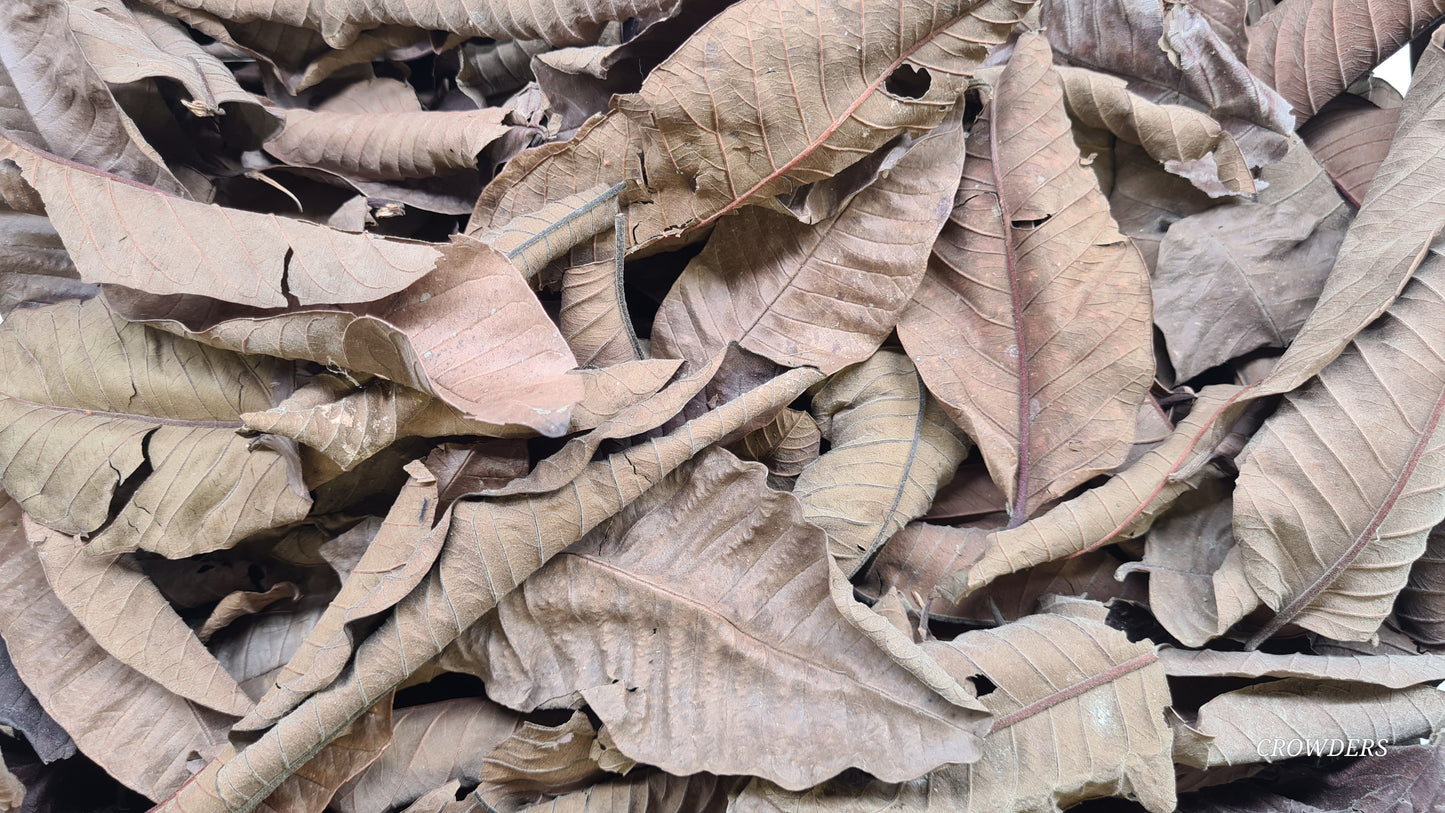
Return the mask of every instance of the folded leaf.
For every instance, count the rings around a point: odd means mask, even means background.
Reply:
[[[120,109],[106,84],[89,63],[69,23],[69,4],[61,0],[17,0],[5,3],[0,11],[0,135],[51,153],[65,161],[96,168],[103,173],[156,187],[172,195],[189,196],[184,188],[138,131],[134,122]],[[4,147],[0,145],[0,158],[8,157]]]
[[[969,156],[951,220],[940,237],[926,278],[900,322],[899,334],[929,388],[978,445],[994,479],[1009,500],[1012,526],[1022,523],[1044,503],[1124,461],[1140,404],[1153,372],[1147,271],[1137,250],[1118,231],[1092,172],[1082,167],[1064,107],[1062,85],[1046,40],[1032,34],[1021,39],[998,81],[988,112],[969,134]]]
[[[887,539],[925,511],[941,485],[947,482],[968,451],[967,441],[928,394],[908,358],[896,351],[882,350],[868,360],[837,373],[813,395],[812,414],[833,447],[802,471],[792,491],[802,504],[804,517],[828,533],[828,549],[848,576],[860,569]]]
[[[641,151],[639,174],[630,174],[626,202],[631,242],[638,247],[704,228],[743,204],[760,203],[834,175],[901,134],[917,136],[940,123],[965,87],[968,75],[1022,17],[1029,4],[1012,0],[947,0],[935,4],[907,0],[893,14],[871,15],[860,0],[821,4],[813,0],[743,0],[721,12],[646,77],[638,94],[615,98],[613,108],[631,119]],[[717,92],[724,87],[750,87],[753,91],[742,98]]]
[[[579,691],[626,756],[680,775],[699,772],[756,774],[793,789],[807,788],[852,765],[892,782],[910,779],[939,764],[973,760],[977,729],[987,725],[975,711],[953,706],[880,652],[839,616],[829,595],[825,535],[807,525],[795,498],[765,487],[765,469],[718,450],[703,454],[690,469],[663,481],[625,512],[545,567],[499,605],[497,614],[458,642],[487,684],[490,697],[526,711]],[[847,733],[885,728],[906,739],[900,749],[881,749]],[[839,699],[834,705],[805,705],[791,699],[820,691]],[[668,546],[654,544],[658,533],[667,534]],[[789,714],[789,708],[808,715],[805,723]],[[695,687],[689,695],[676,692],[680,684]]]
[[[1424,683],[1439,683],[1445,680],[1445,656],[1433,654],[1364,656],[1283,654],[1255,652],[1194,651],[1166,648],[1159,655],[1167,675],[1183,677],[1215,677],[1219,676],[1301,678],[1315,678],[1371,684],[1392,689],[1402,689]]]
[[[200,116],[240,115],[254,126],[257,136],[263,139],[281,127],[282,115],[260,98],[245,91],[224,63],[193,40],[180,23],[131,0],[82,0],[70,4],[70,24],[87,60],[108,84],[121,85],[149,78],[163,77],[180,83],[191,98],[183,104],[191,113]]]
[[[1131,92],[1123,79],[1087,69],[1060,66],[1059,73],[1070,114],[1088,126],[1107,129],[1119,138],[1141,146],[1168,171],[1185,178],[1211,197],[1254,194],[1256,186],[1245,158],[1232,137],[1210,116],[1183,105],[1153,103]]]
[[[410,287],[383,300],[342,310],[316,309],[261,316],[189,297],[167,302],[155,297],[107,294],[130,319],[142,319],[159,328],[220,347],[320,363],[381,376],[444,401],[471,419],[495,425],[527,427],[551,436],[561,435],[568,426],[570,409],[584,393],[581,379],[565,375],[576,364],[566,344],[515,268],[500,253],[466,239],[442,248],[438,267]]]
[[[653,352],[695,361],[710,357],[731,341],[785,366],[814,365],[828,374],[868,358],[886,338],[923,277],[929,249],[947,217],[963,161],[965,132],[957,120],[949,120],[909,148],[897,164],[851,199],[837,215],[810,226],[790,214],[749,206],[719,223],[702,254],[691,261],[662,304],[653,327]]]
[[[253,808],[272,787],[338,734],[381,695],[398,686],[551,557],[627,505],[692,456],[755,419],[758,414],[773,414],[822,377],[816,370],[798,368],[694,420],[673,433],[590,464],[567,488],[541,495],[459,501],[452,508],[452,523],[440,558],[426,582],[416,588],[358,649],[352,667],[329,687],[310,698],[244,751],[166,802],[156,813],[172,811],[243,813]]]
[[[80,751],[126,786],[156,801],[174,792],[191,774],[187,763],[192,753],[208,758],[224,747],[226,731],[234,719],[178,697],[104,652],[50,590],[38,556],[30,548],[20,527],[21,513],[18,503],[0,496],[0,629],[17,671],[48,713],[72,736]]]
[[[602,747],[597,742],[597,734],[587,714],[576,710],[566,722],[555,726],[547,726],[526,722],[487,756],[483,764],[477,796],[495,809],[504,810],[521,808],[520,800],[536,801],[544,795],[558,795],[589,786],[607,777],[592,755]]]
[[[786,408],[767,425],[750,433],[741,440],[729,447],[730,451],[742,458],[765,463],[772,474],[783,477],[797,476],[820,455],[821,434],[817,422],[806,412]]]
[[[410,479],[389,510],[385,521],[343,583],[341,589],[267,693],[235,728],[244,731],[267,727],[293,709],[309,695],[331,683],[342,671],[354,651],[353,625],[384,612],[406,596],[426,576],[441,549],[448,525],[435,522],[439,503],[437,477],[418,460],[405,467]]]
[[[580,364],[609,367],[647,357],[640,345],[628,310],[623,286],[624,276],[617,260],[622,254],[621,246],[615,246],[612,258],[569,268],[564,274],[559,318],[560,326]]]
[[[287,110],[284,129],[264,145],[266,150],[288,165],[323,169],[350,179],[388,181],[424,178],[452,174],[476,167],[476,154],[512,128],[502,122],[507,112],[499,107],[472,111],[435,111],[403,113],[363,113],[351,114],[322,111]]]
[[[1433,734],[1445,723],[1445,693],[1431,685],[1395,690],[1365,684],[1290,678],[1229,691],[1210,700],[1199,709],[1197,722],[1189,725],[1174,719],[1176,762],[1201,768],[1278,761],[1300,755],[1302,747],[1329,748],[1332,740],[1371,740],[1375,745],[1410,743]]]
[[[461,780],[470,785],[478,781],[485,769],[485,759],[522,724],[517,714],[483,698],[464,698],[399,709],[395,713],[391,743],[375,761],[340,788],[330,806],[339,813],[367,813],[371,811],[400,809],[436,786],[450,780]]]
[[[269,408],[272,381],[283,381],[291,374],[288,366],[273,359],[218,350],[119,319],[99,299],[16,311],[0,327],[0,482],[36,520],[66,534],[89,535],[93,551],[109,553],[143,549],[175,557],[228,547],[253,532],[300,520],[310,507],[309,495],[295,493],[288,479],[287,462],[273,451],[249,449],[247,441],[235,434],[241,412]]]
[[[243,716],[251,711],[253,704],[214,658],[128,554],[98,555],[88,552],[79,539],[26,520],[25,533],[44,567],[45,575],[56,597],[107,653],[181,697],[228,715]]]

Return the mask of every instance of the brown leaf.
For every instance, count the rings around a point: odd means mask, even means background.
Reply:
[[[142,572],[129,554],[99,555],[87,552],[79,539],[26,520],[25,535],[38,556],[54,594],[99,645],[113,657],[182,698],[233,716],[249,714],[253,704]]]
[[[906,598],[916,596],[926,604],[915,608],[915,612],[926,610],[930,616],[988,624],[1017,620],[1039,611],[1038,602],[1047,595],[1080,596],[1099,601],[1135,593],[1135,582],[1118,582],[1113,576],[1121,561],[1105,551],[1049,562],[1001,578],[953,605],[932,600],[941,579],[973,559],[987,532],[980,528],[956,528],[913,522],[887,541],[859,590],[866,595],[880,596],[885,589],[895,589]]]
[[[225,733],[234,719],[179,697],[108,655],[91,637],[49,589],[39,557],[30,549],[20,525],[22,514],[16,502],[0,496],[0,629],[17,671],[48,713],[72,736],[79,749],[121,783],[156,801],[175,791],[191,775],[187,764],[193,752],[207,759],[225,744]]]
[[[321,169],[358,180],[394,181],[448,175],[475,168],[477,154],[512,128],[502,122],[508,111],[498,108],[470,111],[435,111],[400,113],[364,113],[350,114],[325,111],[287,110],[284,129],[264,145],[266,150],[287,165]]]
[[[948,644],[932,643],[927,648],[958,675],[980,674],[998,688],[982,698],[996,716],[979,762],[944,767],[917,781],[893,786],[875,781],[862,788],[836,781],[800,794],[789,794],[756,779],[740,794],[733,808],[738,811],[866,811],[886,809],[986,810],[1007,813],[1062,810],[1087,799],[1115,795],[1137,799],[1148,811],[1171,811],[1174,806],[1174,773],[1170,758],[1171,734],[1163,716],[1169,697],[1163,671],[1149,642],[1130,643],[1124,634],[1098,621],[1052,615],[1035,615],[995,630],[968,632]]]
[[[1344,94],[1329,103],[1299,129],[1300,135],[1349,201],[1357,207],[1364,201],[1375,177],[1388,152],[1401,118],[1400,107],[1381,107],[1351,94]]]
[[[459,88],[475,101],[478,107],[483,107],[489,97],[497,97],[520,89],[533,79],[531,57],[550,51],[550,46],[539,40],[525,40],[507,39],[496,42],[466,42],[461,47],[461,66],[457,79]]]
[[[795,477],[819,457],[821,435],[817,422],[806,412],[785,408],[767,425],[750,433],[741,440],[727,448],[742,458],[765,463],[772,474],[782,477]]]
[[[597,784],[524,809],[523,813],[635,813],[640,810],[649,813],[722,813],[729,808],[729,792],[738,781],[734,778],[701,774],[679,777],[659,771],[652,771],[631,777]]]
[[[119,320],[99,299],[16,311],[0,328],[0,455],[6,462],[0,480],[36,520],[66,534],[90,536],[89,546],[98,554],[144,549],[175,557],[228,547],[253,532],[300,520],[310,507],[310,496],[292,491],[284,459],[271,451],[249,449],[246,441],[235,434],[241,413],[270,406],[270,389],[290,377],[290,369],[272,358],[240,356]]]
[[[885,349],[866,361],[840,371],[813,395],[812,414],[833,447],[801,472],[792,492],[803,505],[803,515],[828,534],[828,549],[848,576],[856,572],[891,535],[925,512],[940,486],[948,480],[968,451],[967,441],[930,396],[906,355]]]
[[[1063,503],[1019,527],[989,533],[979,558],[940,582],[939,595],[952,602],[1004,575],[1060,558],[1097,549],[1113,541],[1141,535],[1180,496],[1220,473],[1213,466],[1203,466],[1211,450],[1224,439],[1246,391],[1241,387],[1218,385],[1201,390],[1189,415],[1179,423],[1171,437],[1104,484]]]
[[[1209,640],[1222,634],[1260,604],[1243,573],[1243,565],[1232,531],[1233,502],[1231,484],[1211,478],[1194,491],[1181,496],[1173,508],[1148,533],[1143,561],[1124,565],[1120,573],[1148,572],[1150,612],[1171,635],[1188,646],[1202,646]]]
[[[194,41],[179,22],[137,3],[120,0],[81,0],[70,4],[69,22],[88,62],[107,83],[117,86],[159,76],[182,84],[190,98],[182,103],[191,114],[204,117],[237,115],[245,119],[261,140],[280,128],[283,116],[261,98],[245,91],[225,64]]]
[[[486,757],[482,764],[476,796],[492,808],[500,811],[517,810],[524,806],[523,800],[530,802],[540,801],[543,795],[558,795],[589,786],[604,777],[604,773],[592,756],[597,734],[585,712],[577,711],[564,723],[556,726],[545,726],[525,721]]]
[[[158,188],[169,194],[189,197],[186,190],[142,136],[133,121],[120,109],[105,83],[90,65],[69,23],[69,4],[60,0],[14,0],[0,9],[0,134],[51,154],[69,164],[91,166],[107,174]],[[0,146],[0,160],[11,157],[4,146]]]
[[[292,582],[280,582],[264,592],[246,591],[239,591],[229,594],[220,601],[207,617],[201,628],[197,632],[197,636],[203,643],[207,642],[218,632],[237,620],[256,613],[277,602],[285,600],[294,601],[300,596],[300,589]]]
[[[1362,4],[1337,0],[1307,0],[1280,5],[1249,29],[1249,69],[1280,92],[1293,108],[1301,124],[1318,112],[1321,108],[1407,42],[1429,28],[1431,21],[1445,15],[1445,6],[1434,0],[1373,0]]]
[[[1435,431],[1445,406],[1445,346],[1438,346],[1433,326],[1445,317],[1445,301],[1438,291],[1445,276],[1445,257],[1432,253],[1383,319],[1359,334],[1351,346],[1306,387],[1291,393],[1246,448],[1235,498],[1234,529],[1252,588],[1277,615],[1250,642],[1254,646],[1289,622],[1340,640],[1368,640],[1391,609],[1413,562],[1424,550],[1427,532],[1445,518],[1445,507],[1436,496],[1445,488],[1445,461]]]
[[[1222,203],[1220,199],[1211,199],[1185,179],[1167,172],[1140,148],[1119,140],[1112,151],[1115,164],[1114,186],[1109,195],[1111,213],[1118,223],[1119,230],[1134,242],[1151,271],[1156,267],[1159,245],[1172,223]]]
[[[522,724],[519,715],[483,698],[465,698],[396,710],[391,743],[373,763],[340,788],[331,804],[338,813],[367,813],[371,811],[396,809],[410,803],[431,789],[449,780],[461,780],[469,784],[477,782],[485,770],[485,759]]]
[[[807,525],[794,497],[765,488],[765,469],[718,450],[703,454],[689,471],[666,479],[626,511],[532,577],[498,607],[498,613],[459,642],[461,656],[480,667],[491,697],[525,711],[578,690],[628,757],[679,774],[706,772],[759,774],[795,790],[815,784],[852,765],[891,781],[910,779],[938,764],[972,760],[980,721],[976,712],[950,705],[889,658],[857,654],[873,647],[839,615],[829,595],[825,535]],[[878,749],[846,733],[886,725],[907,739],[904,749]],[[789,698],[820,690],[840,699],[829,706],[795,705]],[[689,698],[674,691],[680,680],[697,686]],[[655,545],[656,533],[667,533],[667,547]],[[808,716],[806,724],[789,715],[790,708]],[[757,702],[737,703],[740,691]],[[699,629],[719,630],[699,638]]]
[[[1405,743],[1429,736],[1445,722],[1445,693],[1431,685],[1398,690],[1367,685],[1286,677],[1277,681],[1246,687],[1217,696],[1200,707],[1197,722],[1189,725],[1175,718],[1175,761],[1200,768],[1276,761],[1299,755],[1298,746],[1293,754],[1288,753],[1291,742],[1327,744],[1330,740],[1371,739],[1377,744]]]
[[[760,203],[830,177],[902,134],[919,135],[941,123],[990,46],[1001,41],[1029,6],[1013,0],[950,0],[940,3],[906,2],[889,15],[870,15],[859,0],[822,5],[812,0],[743,0],[720,13],[648,75],[638,94],[615,98],[614,109],[632,120],[642,166],[630,176],[626,202],[631,242],[638,247],[702,229],[745,204]],[[730,103],[716,88],[753,87],[756,101]],[[790,48],[787,31],[811,32],[807,49]]]
[[[502,255],[471,240],[442,247],[442,258],[434,271],[404,290],[385,299],[348,310],[313,310],[253,316],[190,297],[167,303],[152,297],[112,297],[129,318],[141,318],[158,328],[238,351],[313,361],[382,376],[404,386],[433,395],[472,419],[495,425],[516,424],[554,437],[566,431],[570,409],[583,394],[583,381],[565,374],[576,365],[568,347],[520,276]]]
[[[564,275],[559,320],[561,328],[580,364],[607,367],[638,360],[646,357],[637,338],[627,306],[623,286],[624,276],[617,260],[623,256],[621,247],[614,247],[614,258],[568,268]]]
[[[1211,197],[1254,194],[1256,186],[1243,153],[1230,135],[1212,117],[1191,108],[1175,104],[1155,104],[1131,92],[1123,79],[1083,68],[1059,67],[1059,72],[1069,113],[1087,126],[1106,129],[1119,138],[1141,146],[1168,171],[1185,178]]]
[[[1254,652],[1194,651],[1165,648],[1159,654],[1167,675],[1181,677],[1212,677],[1225,676],[1248,677],[1312,678],[1370,684],[1391,689],[1402,689],[1424,683],[1439,683],[1445,679],[1445,656],[1432,654],[1363,656],[1284,654]]]
[[[17,162],[26,181],[35,187],[85,281],[122,285],[154,294],[193,294],[255,307],[280,308],[291,304],[323,304],[373,301],[405,289],[436,266],[441,256],[437,247],[423,243],[341,232],[311,223],[185,200],[37,152],[13,142],[0,140],[0,158]]]
[[[547,494],[459,501],[453,508],[447,543],[433,572],[358,649],[353,668],[325,690],[315,694],[235,758],[220,765],[209,782],[192,784],[157,811],[222,811],[256,803],[271,783],[295,770],[295,755],[337,736],[353,718],[380,696],[403,682],[547,560],[618,511],[700,451],[740,428],[760,412],[770,414],[793,400],[822,376],[816,370],[793,370],[667,435],[592,463],[565,489]]]
[[[655,353],[698,361],[711,357],[731,340],[784,366],[816,365],[827,374],[867,359],[890,333],[923,276],[930,247],[945,221],[963,162],[965,131],[955,117],[915,143],[887,173],[855,195],[839,213],[810,227],[793,216],[752,205],[719,222],[702,254],[691,261],[660,307],[653,329],[653,348]]]
[[[605,2],[574,0],[565,4],[530,3],[525,0],[491,0],[487,3],[442,0],[420,5],[400,0],[381,0],[374,2],[344,0],[176,0],[183,7],[204,11],[235,22],[272,21],[319,31],[332,48],[341,49],[351,45],[362,31],[390,25],[450,32],[465,37],[488,37],[496,39],[543,39],[554,45],[591,44],[606,23],[665,12],[673,4],[656,0],[612,0]]]
[[[989,476],[986,466],[980,463],[964,463],[956,472],[952,480],[941,488],[929,510],[923,517],[928,520],[949,520],[972,519],[996,513],[1007,514],[1007,504],[1002,492]]]
[[[987,119],[970,132],[969,154],[951,222],[939,238],[927,276],[899,325],[900,336],[930,389],[979,446],[995,480],[1010,502],[1012,526],[1022,523],[1044,503],[1124,461],[1137,412],[1153,373],[1147,271],[1136,249],[1117,230],[1092,173],[1082,167],[1063,106],[1063,90],[1046,41],[1031,34],[1022,38],[997,83]]]
[[[1445,607],[1439,597],[1445,593],[1445,566],[1445,530],[1438,526],[1427,535],[1426,550],[1412,565],[1407,585],[1402,590],[1396,603],[1395,616],[1403,630],[1422,643],[1431,646],[1445,645]]]
[[[447,531],[447,522],[437,523],[438,497],[437,478],[418,460],[405,466],[410,479],[392,506],[385,521],[343,583],[342,588],[289,661],[273,686],[235,729],[245,731],[268,727],[295,707],[308,696],[329,684],[340,674],[352,655],[354,643],[353,625],[390,609],[425,578],[440,550]]]

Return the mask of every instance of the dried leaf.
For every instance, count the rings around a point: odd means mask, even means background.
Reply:
[[[310,506],[309,496],[292,491],[284,458],[271,451],[251,449],[236,433],[240,413],[270,407],[271,387],[289,378],[287,366],[265,357],[247,357],[177,338],[117,318],[99,299],[17,311],[0,326],[0,455],[5,461],[0,480],[35,520],[70,535],[90,535],[89,546],[99,554],[144,549],[175,557],[228,547],[253,532],[300,520]]]
[[[467,698],[396,710],[391,743],[371,765],[348,782],[338,791],[331,805],[338,813],[365,813],[369,811],[397,809],[412,802],[431,789],[449,780],[461,780],[469,784],[477,782],[484,771],[484,759],[512,735],[521,722],[518,714],[482,698]]]
[[[1255,652],[1192,651],[1166,648],[1159,652],[1166,674],[1179,677],[1209,677],[1226,676],[1249,677],[1314,678],[1370,684],[1391,689],[1402,689],[1424,683],[1439,683],[1445,680],[1445,656],[1429,654],[1364,656],[1283,654]]]
[[[75,743],[65,731],[48,715],[20,677],[4,644],[0,640],[0,725],[8,726],[21,734],[40,758],[47,763],[76,755]],[[0,509],[0,533],[11,533],[13,529],[10,524],[15,520],[13,508]],[[14,506],[13,502],[5,498],[7,505]]]
[[[0,629],[18,673],[45,709],[74,739],[78,749],[123,784],[155,801],[166,797],[190,777],[188,762],[193,753],[207,759],[221,748],[233,718],[202,707],[173,694],[112,657],[96,644],[49,588],[38,556],[31,550],[20,527],[21,511],[17,502],[0,497]]]
[[[94,555],[79,539],[26,520],[25,535],[38,556],[54,595],[108,654],[182,698],[235,717],[249,713],[253,704],[142,572],[130,554]]]
[[[614,110],[631,119],[641,151],[638,175],[630,173],[626,204],[631,242],[638,247],[704,228],[744,204],[760,203],[830,177],[903,133],[917,136],[940,123],[965,87],[968,75],[1026,11],[1028,4],[1006,0],[952,0],[940,3],[904,2],[893,15],[869,15],[858,0],[821,5],[814,0],[742,0],[723,11],[649,74],[638,94],[614,99]],[[716,94],[715,88],[753,86],[757,101],[741,102]],[[785,34],[810,30],[811,47],[794,52]]]
[[[1418,34],[1428,30],[1431,21],[1445,14],[1445,7],[1434,0],[1375,0],[1365,3],[1352,3],[1335,0],[1309,0],[1279,5],[1249,29],[1248,65],[1251,71],[1273,87],[1291,104],[1301,124]]]
[[[286,113],[284,129],[264,146],[267,151],[288,165],[323,169],[355,180],[392,181],[448,175],[475,168],[477,154],[512,128],[502,122],[507,112],[499,107],[474,111],[346,114],[323,111],[291,110]]]
[[[498,607],[498,614],[460,642],[497,700],[526,711],[578,690],[628,757],[676,773],[745,773],[766,777],[788,788],[802,789],[853,765],[893,782],[910,779],[936,765],[974,759],[979,714],[950,704],[888,658],[852,655],[872,648],[865,637],[840,618],[829,595],[825,536],[807,525],[794,497],[765,488],[765,470],[719,450],[704,454],[686,474],[667,478],[614,522],[604,526],[532,577]],[[888,726],[909,741],[900,751],[875,749],[846,733]],[[786,713],[797,693],[822,690],[840,698],[837,705],[808,707],[806,726]],[[737,704],[738,686],[766,702]],[[698,688],[689,698],[672,690],[684,680]],[[669,534],[670,544],[661,550],[651,540],[658,531]],[[708,627],[720,632],[698,637]]]
[[[809,413],[785,408],[767,425],[750,433],[741,440],[729,447],[730,451],[742,458],[765,463],[773,475],[784,477],[795,477],[820,456],[821,433],[817,423]]]
[[[439,503],[437,479],[419,460],[405,466],[410,479],[392,506],[385,521],[342,584],[342,588],[286,665],[270,690],[235,728],[244,731],[268,727],[313,693],[330,684],[341,673],[354,651],[354,626],[365,619],[386,612],[425,578],[441,549],[448,523],[435,521]]]
[[[828,533],[828,550],[848,576],[859,570],[890,536],[925,512],[941,485],[947,481],[967,453],[967,441],[949,421],[927,391],[907,357],[893,350],[877,351],[871,359],[837,373],[814,394],[812,414],[833,447],[802,471],[792,491],[802,504],[804,517]]]
[[[487,756],[483,763],[476,796],[495,810],[515,810],[523,807],[522,800],[537,802],[543,794],[558,795],[589,786],[604,777],[603,771],[592,757],[597,734],[585,712],[577,711],[564,723],[556,726],[545,726],[526,721]]]
[[[1381,165],[1386,157],[1401,117],[1400,107],[1381,107],[1351,94],[1344,94],[1329,103],[1300,128],[1300,134],[1341,191],[1351,203],[1358,207],[1365,198]]]
[[[1188,725],[1175,719],[1175,760],[1198,768],[1276,761],[1300,755],[1288,753],[1291,743],[1324,748],[1333,740],[1371,740],[1376,744],[1399,744],[1429,736],[1445,722],[1445,693],[1431,685],[1395,690],[1374,686],[1295,678],[1288,678],[1227,692],[1207,702],[1199,709],[1197,722]]]
[[[1092,173],[1081,167],[1064,110],[1062,86],[1045,39],[1025,35],[997,82],[987,121],[974,126],[953,216],[937,243],[927,276],[900,323],[899,334],[930,390],[977,443],[995,480],[1010,502],[1012,526],[1022,523],[1044,503],[1124,461],[1139,406],[1152,375],[1147,271],[1137,251],[1117,230]]]
[[[237,591],[228,595],[221,600],[207,617],[203,625],[196,633],[201,642],[206,643],[218,632],[237,620],[256,613],[277,602],[285,600],[295,601],[300,595],[299,587],[291,582],[280,582],[264,592]]]
[[[634,813],[639,810],[651,813],[721,813],[729,808],[728,795],[737,779],[703,774],[680,777],[658,771],[654,771],[628,778],[603,783],[525,808],[522,813]]]
[[[652,333],[655,353],[698,361],[711,357],[731,341],[785,366],[813,365],[828,373],[867,359],[889,334],[923,276],[930,246],[945,222],[963,162],[965,130],[951,118],[911,147],[892,169],[854,196],[838,214],[810,227],[790,214],[749,206],[719,223],[702,254],[690,262],[660,307]]]

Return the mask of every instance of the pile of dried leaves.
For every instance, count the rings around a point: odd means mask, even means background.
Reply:
[[[0,3],[0,514],[0,810],[213,813],[852,811],[1287,811],[1433,809],[1445,802],[1445,756],[1432,741],[1445,714],[1445,286],[1445,35],[1429,36],[1439,0],[474,0],[5,0]],[[1407,97],[1370,77],[1372,67],[1411,39],[1417,64]]]

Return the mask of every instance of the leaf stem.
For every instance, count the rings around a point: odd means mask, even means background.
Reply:
[[[1018,527],[1027,519],[1027,502],[1030,468],[1030,419],[1031,385],[1027,357],[1023,319],[1023,300],[1014,247],[1012,224],[1004,199],[1003,178],[999,160],[997,127],[998,109],[996,92],[990,102],[989,130],[990,162],[999,208],[1006,264],[1010,287],[1016,355],[1018,362],[1019,423],[1018,438],[1019,454],[1018,458],[1016,488],[1007,529]]]

